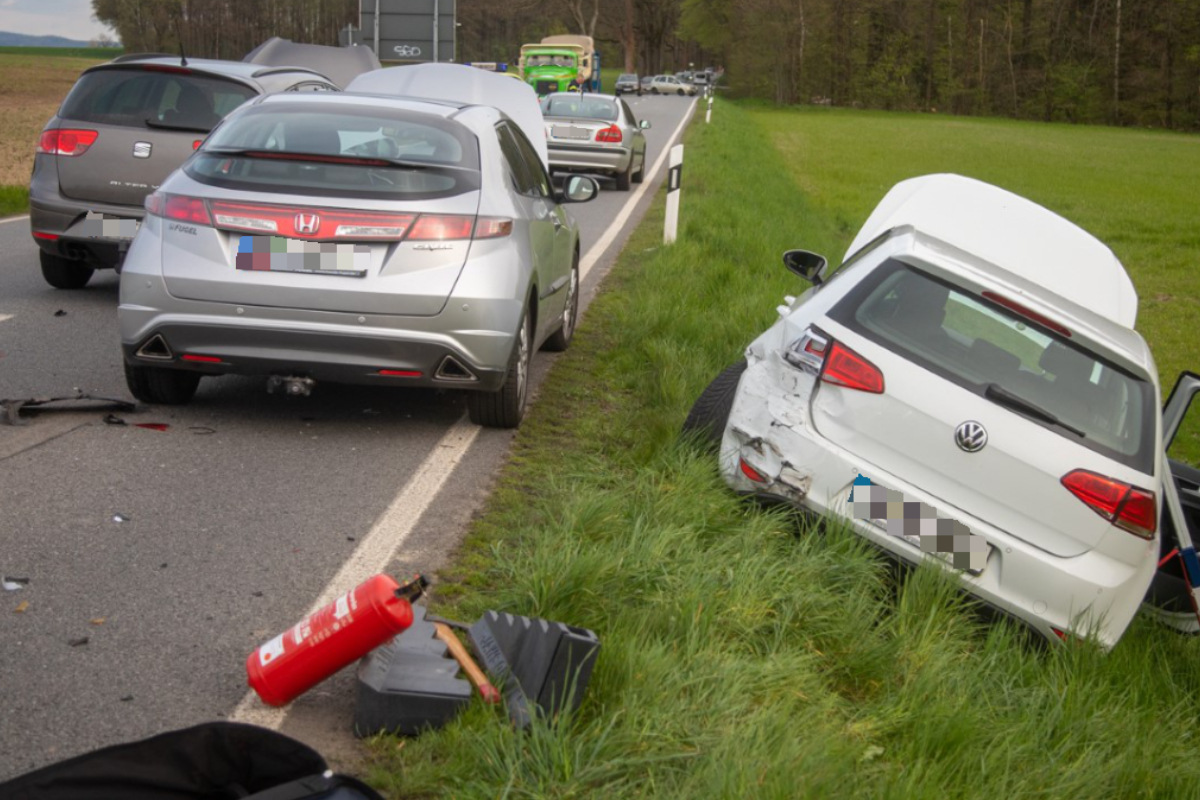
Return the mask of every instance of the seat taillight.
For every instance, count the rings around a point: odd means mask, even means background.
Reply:
[[[94,130],[78,129],[50,129],[42,132],[37,145],[37,152],[43,154],[57,155],[67,157],[77,157],[86,152],[98,137],[98,132]]]
[[[1077,469],[1062,477],[1061,483],[1087,506],[1114,525],[1142,538],[1149,539],[1153,538],[1157,525],[1157,510],[1156,499],[1153,493],[1087,470]]]

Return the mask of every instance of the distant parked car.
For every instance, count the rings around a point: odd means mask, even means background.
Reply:
[[[645,177],[646,163],[646,143],[643,131],[651,127],[649,120],[638,120],[623,99],[607,95],[565,92],[548,95],[540,100],[546,126],[546,138],[551,169],[557,171],[610,174],[615,179],[619,190],[628,191],[633,183],[641,183]]]
[[[1053,641],[1094,636],[1104,648],[1116,644],[1143,603],[1175,626],[1196,631],[1198,622],[1179,576],[1180,531],[1200,535],[1200,470],[1167,459],[1165,452],[1200,385],[1200,376],[1185,374],[1161,412],[1159,379],[1148,345],[1134,329],[1138,295],[1112,250],[1065,219],[1008,191],[960,176],[935,175],[905,180],[890,191],[865,223],[832,276],[823,257],[799,249],[784,254],[784,264],[813,286],[780,306],[778,321],[745,348],[745,357],[717,377],[698,399],[684,426],[720,443],[717,462],[725,482],[737,492],[774,499],[844,521],[849,530],[904,562],[946,567],[967,592]]]
[[[134,55],[121,57],[83,72],[39,137],[30,187],[30,223],[45,280],[58,289],[82,288],[96,269],[119,268],[144,214],[143,199],[194,151],[202,139],[225,115],[252,97],[279,92],[336,91],[341,87],[324,73],[300,66],[280,66],[219,60]],[[325,66],[346,62],[350,69],[362,69],[361,49],[306,46]],[[268,58],[270,49],[253,51],[256,58]]]
[[[650,86],[650,92],[654,94],[696,95],[697,89],[689,83],[683,83],[675,75],[662,75],[655,76]]]
[[[642,93],[641,84],[637,75],[629,73],[619,75],[614,85],[614,91],[616,95],[628,93],[634,93],[640,96]]]
[[[640,78],[639,85],[643,94],[649,92],[654,79],[657,76],[649,75],[645,75]]]
[[[189,403],[204,376],[254,375],[287,394],[308,394],[317,382],[465,390],[471,421],[490,427],[517,427],[525,412],[531,358],[538,348],[566,350],[576,325],[579,291],[579,229],[562,204],[588,201],[599,192],[594,179],[575,175],[556,193],[538,148],[529,139],[543,136],[536,97],[530,87],[466,65],[426,64],[368,72],[350,85],[372,93],[276,94],[258,98],[236,110],[146,202],[147,215],[123,266],[118,317],[127,384],[135,398],[151,404]],[[380,93],[426,73],[433,77],[414,89],[435,100],[384,96]]]

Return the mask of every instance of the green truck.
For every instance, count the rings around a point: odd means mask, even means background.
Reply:
[[[544,38],[541,42],[523,45],[520,53],[519,68],[522,79],[536,90],[539,97],[553,92],[574,90],[597,92],[601,89],[601,73],[600,54],[596,52],[593,39],[589,36],[557,35]]]

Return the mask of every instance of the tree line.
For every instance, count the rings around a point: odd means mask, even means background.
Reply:
[[[646,73],[672,72],[694,66],[723,66],[730,92],[787,105],[802,103],[1196,130],[1200,127],[1200,0],[505,0],[457,0],[458,61],[515,62],[521,44],[555,33],[583,33],[596,37],[606,70]],[[338,31],[357,22],[357,0],[92,0],[96,17],[114,27],[127,51],[176,51],[181,43],[189,54],[237,59],[271,35],[320,44],[337,44]]]

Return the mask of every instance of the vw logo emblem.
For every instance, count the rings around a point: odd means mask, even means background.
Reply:
[[[970,453],[978,452],[986,446],[988,439],[988,435],[985,428],[977,421],[967,421],[960,424],[955,431],[955,441],[958,447],[964,451]]]
[[[294,219],[294,228],[297,234],[315,234],[319,228],[319,218],[317,214],[310,214],[298,213]]]

